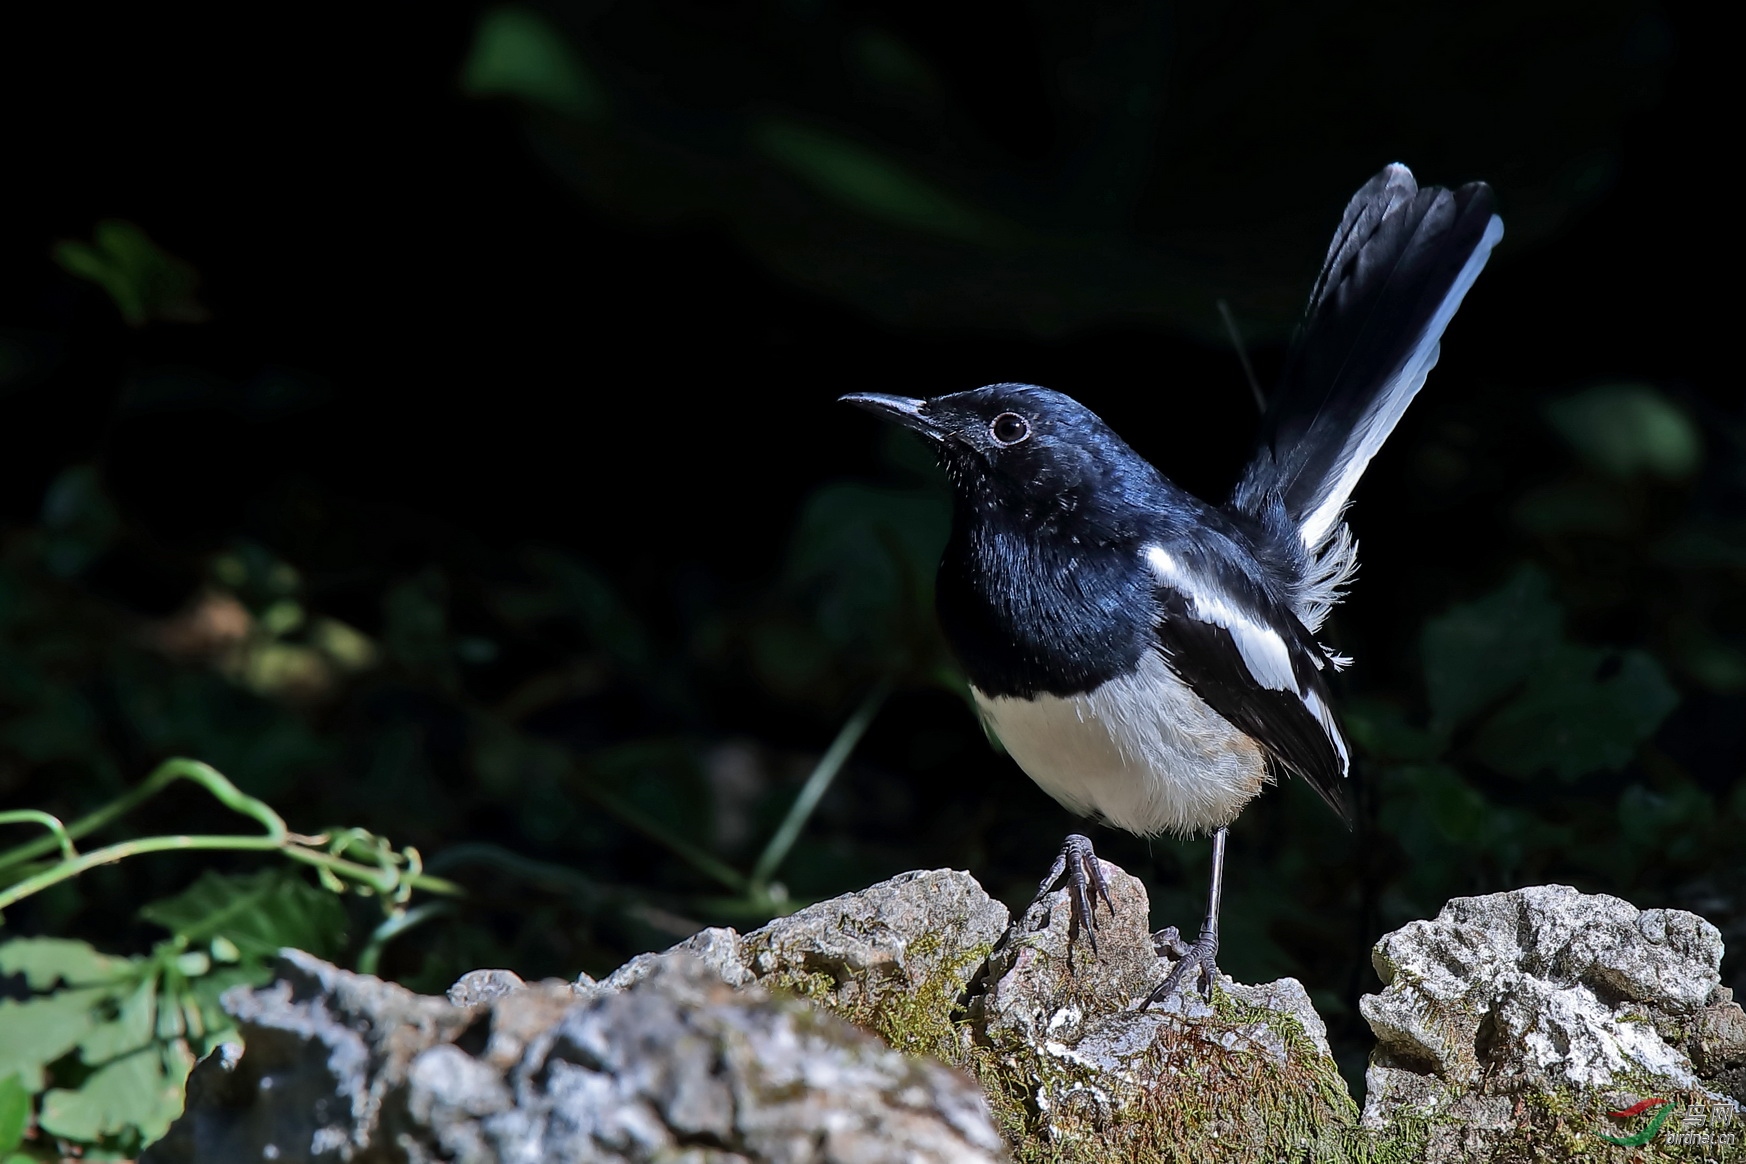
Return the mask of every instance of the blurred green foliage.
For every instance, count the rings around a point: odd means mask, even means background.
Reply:
[[[1703,454],[1701,438],[1690,418],[1650,385],[1619,383],[1598,386],[1549,402],[1545,412],[1552,425],[1590,464],[1622,479],[1644,472],[1672,480],[1686,479],[1699,467]]]
[[[192,323],[207,319],[207,313],[194,296],[200,280],[190,264],[159,247],[138,226],[122,220],[110,219],[97,223],[91,243],[69,240],[61,241],[54,250],[54,260],[72,274],[97,284],[111,297],[126,323],[136,328],[152,321]]]
[[[482,18],[462,76],[462,89],[473,96],[510,96],[556,113],[589,121],[604,115],[604,97],[597,83],[559,33],[542,15],[526,7],[510,6],[488,11]]]

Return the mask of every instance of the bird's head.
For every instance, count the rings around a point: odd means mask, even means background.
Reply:
[[[1071,513],[1095,524],[1101,515],[1087,511],[1092,499],[1107,507],[1136,497],[1151,484],[1152,469],[1093,412],[1061,393],[1030,385],[1007,383],[926,399],[867,393],[847,394],[840,399],[919,433],[931,441],[962,505],[985,515],[998,513],[1033,527],[1053,525]]]

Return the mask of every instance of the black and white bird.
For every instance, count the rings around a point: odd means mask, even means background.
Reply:
[[[1319,276],[1252,460],[1226,503],[1211,505],[1175,486],[1090,411],[1061,393],[1009,382],[927,399],[860,393],[842,397],[932,440],[955,493],[953,528],[938,575],[937,612],[985,721],[1020,767],[1063,806],[1136,834],[1213,834],[1209,911],[1193,945],[1170,939],[1180,960],[1152,999],[1169,996],[1189,969],[1199,969],[1203,991],[1214,981],[1226,829],[1248,803],[1283,772],[1304,779],[1350,825],[1342,789],[1351,758],[1330,700],[1328,676],[1349,662],[1315,637],[1356,570],[1355,544],[1343,518],[1353,489],[1438,360],[1440,338],[1504,231],[1489,186],[1420,189],[1407,167],[1392,164],[1364,185],[1348,204]],[[1090,840],[1069,836],[1038,895],[1069,878],[1075,923],[1095,945],[1095,898],[1110,902]]]

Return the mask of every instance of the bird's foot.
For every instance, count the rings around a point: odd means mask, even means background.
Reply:
[[[1089,839],[1083,835],[1073,834],[1067,837],[1049,872],[1041,883],[1035,900],[1040,900],[1052,891],[1064,876],[1068,879],[1070,915],[1067,950],[1070,970],[1073,944],[1083,929],[1094,956],[1097,952],[1095,910],[1096,900],[1100,897],[1113,917],[1114,909],[1099,860]]]
[[[1161,958],[1167,956],[1177,959],[1184,958],[1192,948],[1190,943],[1183,941],[1177,927],[1170,926],[1151,935],[1155,953]]]
[[[1205,927],[1193,944],[1183,942],[1176,927],[1169,927],[1153,935],[1154,947],[1160,957],[1168,955],[1179,959],[1163,983],[1148,996],[1141,1009],[1156,1003],[1161,1003],[1176,992],[1190,970],[1198,970],[1198,988],[1203,997],[1210,998],[1213,983],[1220,973],[1215,961],[1218,945],[1217,932]]]

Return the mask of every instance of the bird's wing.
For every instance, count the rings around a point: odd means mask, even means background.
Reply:
[[[1353,820],[1340,785],[1350,766],[1347,746],[1331,712],[1324,671],[1330,664],[1299,621],[1239,576],[1224,577],[1204,561],[1193,563],[1156,544],[1146,549],[1146,558],[1158,579],[1159,622],[1156,630],[1170,669],[1221,716],[1257,741],[1278,766],[1303,778],[1349,826]]]

